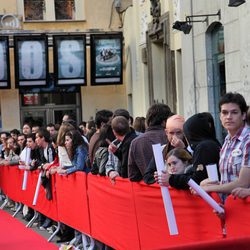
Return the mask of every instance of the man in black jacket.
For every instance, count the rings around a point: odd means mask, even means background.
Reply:
[[[109,151],[111,151],[116,156],[117,156],[121,164],[120,163],[120,168],[117,172],[115,169],[109,169],[108,174],[109,178],[113,181],[115,180],[116,176],[120,176],[124,178],[128,178],[128,157],[130,146],[131,143],[134,138],[136,138],[136,134],[133,128],[129,127],[129,123],[127,119],[123,116],[117,116],[112,120],[111,127],[112,125],[113,132],[117,140],[121,142],[118,148],[112,142],[109,146]]]

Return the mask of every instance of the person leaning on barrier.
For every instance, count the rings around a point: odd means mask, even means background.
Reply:
[[[189,189],[188,182],[191,177],[196,183],[200,184],[201,181],[207,178],[206,165],[210,164],[214,164],[218,165],[219,160],[220,144],[215,136],[215,131],[214,122],[212,117],[210,113],[205,112],[203,113],[199,113],[192,116],[185,122],[183,127],[185,136],[192,151],[193,162],[193,166],[191,170],[187,173],[178,175],[174,174],[170,174],[165,171],[161,174],[155,173],[155,178],[158,183],[163,186],[167,186],[169,185],[178,189]]]
[[[57,173],[60,174],[67,174],[65,175],[71,174],[77,171],[83,171],[88,173],[89,171],[85,164],[86,159],[88,150],[88,145],[83,139],[79,131],[77,130],[71,130],[67,132],[66,131],[64,142],[65,140],[65,146],[68,156],[71,161],[70,165],[64,165],[57,168]]]
[[[113,153],[116,157],[117,156],[121,163],[120,167],[121,168],[117,169],[112,168],[112,166],[107,166],[106,164],[106,172],[112,182],[114,182],[116,177],[120,176],[123,178],[128,178],[128,156],[131,143],[137,136],[134,130],[134,129],[129,126],[129,121],[123,116],[117,116],[112,119],[112,120],[111,124],[113,132],[116,138],[120,143],[118,147],[116,146],[112,143],[109,145],[109,151]]]
[[[151,160],[153,155],[153,150],[151,145],[159,143],[162,145],[167,143],[167,138],[164,130],[168,117],[172,114],[170,109],[167,105],[158,103],[152,105],[148,110],[146,117],[147,128],[144,134],[142,134],[133,140],[130,146],[129,156],[128,163],[128,178],[132,181],[138,181],[142,180],[145,173],[146,168]]]
[[[183,117],[179,115],[172,115],[167,119],[165,132],[168,140],[168,143],[162,146],[162,150],[163,156],[164,159],[169,151],[175,148],[186,148],[187,146],[187,142],[184,136],[183,129],[183,125],[185,121],[184,117]],[[151,184],[155,183],[154,174],[156,170],[156,166],[154,156],[153,156],[151,160],[146,169],[143,179],[146,184]]]
[[[247,106],[244,98],[241,94],[229,92],[224,95],[221,99],[219,104],[220,112],[220,119],[223,127],[227,130],[228,134],[226,137],[220,153],[220,167],[221,181],[217,183],[211,183],[208,179],[203,181],[201,185],[204,190],[208,192],[218,192],[228,194],[232,192],[232,190],[238,187],[249,188],[250,184],[250,127],[246,125],[245,121],[246,119]]]

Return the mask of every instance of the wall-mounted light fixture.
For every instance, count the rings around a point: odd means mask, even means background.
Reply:
[[[229,0],[229,2],[228,6],[231,7],[237,7],[242,4],[245,3],[245,0]]]
[[[220,9],[216,14],[212,14],[196,15],[186,16],[186,21],[177,21],[173,24],[172,28],[177,30],[185,32],[183,33],[185,34],[189,34],[191,30],[192,26],[191,23],[200,22],[204,22],[208,23],[208,17],[211,16],[219,16],[219,20],[221,16]],[[203,18],[205,19],[200,19]]]

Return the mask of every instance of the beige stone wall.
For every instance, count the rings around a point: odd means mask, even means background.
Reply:
[[[92,29],[98,29],[101,31],[121,31],[121,23],[118,15],[116,11],[112,6],[113,0],[87,0],[83,1],[85,5],[83,10],[85,18],[83,21],[55,22],[23,22],[23,30],[41,31],[42,30],[50,31],[73,32],[85,32]],[[89,48],[88,50],[88,62],[87,64],[88,86],[81,88],[82,112],[82,118],[86,120],[93,116],[97,110],[104,108],[114,110],[117,108],[127,108],[126,74],[124,74],[124,81],[123,85],[95,86],[90,86],[90,71]],[[9,130],[14,127],[20,127],[20,118],[19,91],[15,89],[13,59],[13,54],[11,49],[11,80],[12,90],[0,90],[0,105],[3,129]],[[21,0],[10,0],[6,1],[1,1],[0,12],[4,12],[14,14],[22,14],[22,9]],[[49,66],[50,73],[53,71],[53,57],[52,48],[49,48],[49,55],[50,59]],[[10,107],[14,107],[11,113],[9,111]]]

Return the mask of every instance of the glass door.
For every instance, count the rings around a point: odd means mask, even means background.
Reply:
[[[22,124],[27,123],[33,124],[35,123],[39,125],[40,126],[45,126],[47,124],[48,118],[48,113],[46,109],[34,109],[30,110],[23,110],[21,113],[21,127],[22,125]]]
[[[49,93],[39,94],[35,94],[27,94],[21,95],[21,113],[20,111],[21,117],[21,127],[24,122],[28,122],[32,124],[37,122],[41,126],[46,126],[47,123],[61,124],[63,115],[66,113],[70,113],[78,125],[81,119],[80,97],[78,93]]]

